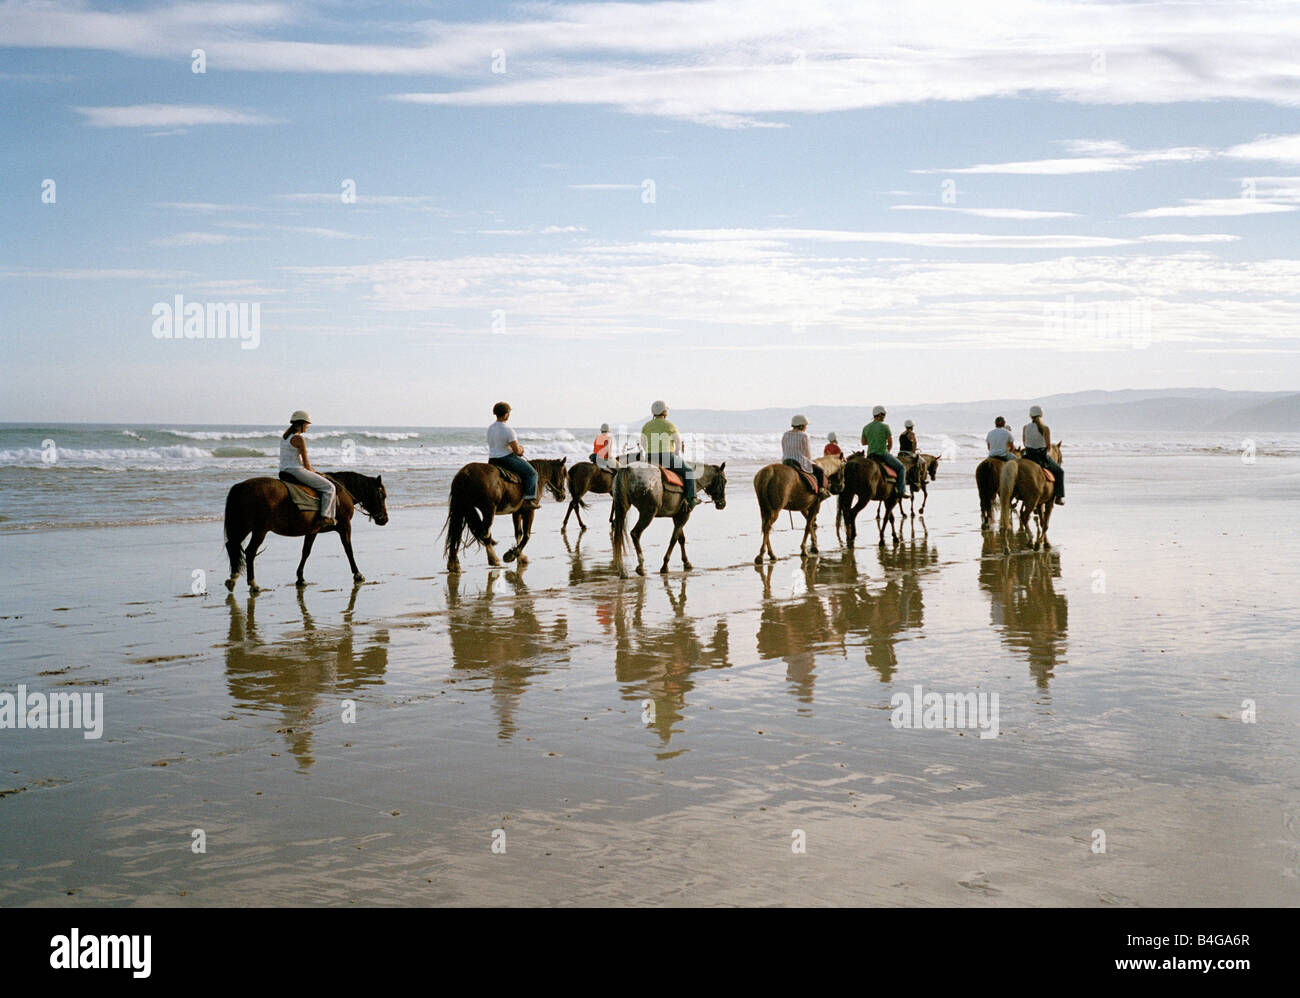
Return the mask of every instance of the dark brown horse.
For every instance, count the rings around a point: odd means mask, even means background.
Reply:
[[[534,509],[524,504],[522,484],[505,480],[495,465],[487,463],[469,463],[456,472],[451,484],[444,550],[450,574],[461,571],[459,553],[473,543],[484,545],[491,568],[503,564],[495,551],[496,543],[490,532],[494,517],[499,514],[512,514],[516,544],[503,555],[507,563],[518,559],[522,566],[529,562],[522,552],[531,534]],[[539,474],[538,489],[546,488],[558,502],[564,500],[565,470],[567,459],[541,459],[528,461]]]
[[[638,522],[630,531],[632,542],[637,555],[637,574],[645,575],[643,551],[638,540],[653,518],[672,518],[674,527],[660,572],[668,573],[669,559],[675,545],[680,543],[683,569],[688,570],[692,567],[687,557],[684,533],[684,527],[692,511],[685,506],[683,493],[678,489],[665,489],[660,466],[646,463],[634,463],[615,472],[611,526],[615,569],[623,579],[627,577],[623,556],[626,539],[626,515],[631,508],[637,508],[639,515]],[[712,499],[717,509],[724,509],[726,504],[725,491],[725,462],[718,466],[703,464],[693,465],[698,489]]]
[[[611,490],[616,462],[606,461],[606,467],[602,467],[590,461],[581,461],[571,467],[568,472],[568,486],[570,502],[561,526],[562,531],[566,528],[570,515],[576,516],[580,531],[587,529],[581,518],[579,510],[589,508],[583,497],[586,493],[609,494]]]
[[[803,476],[794,468],[783,463],[773,463],[764,467],[755,475],[754,486],[758,501],[762,534],[759,553],[755,560],[756,565],[762,563],[765,549],[771,561],[777,560],[771,546],[770,533],[782,510],[800,511],[805,517],[806,523],[800,546],[800,557],[806,557],[811,535],[811,552],[817,555],[816,520],[822,500],[808,487]],[[841,493],[844,487],[844,460],[838,456],[825,456],[815,459],[815,463],[825,472],[827,489],[833,496]]]
[[[227,496],[224,521],[225,545],[229,557],[231,573],[226,582],[227,589],[233,591],[241,571],[246,567],[249,592],[259,591],[254,574],[254,560],[268,532],[305,538],[297,571],[296,585],[305,585],[303,570],[318,533],[338,532],[356,583],[365,581],[355,562],[351,541],[351,521],[355,507],[359,506],[379,525],[387,524],[386,493],[381,476],[373,478],[353,472],[330,472],[325,474],[337,487],[336,525],[321,529],[317,513],[300,510],[292,499],[285,483],[276,478],[262,477],[246,480],[232,487]],[[251,533],[247,548],[241,550],[241,541]]]
[[[937,467],[940,460],[939,456],[923,453],[910,457],[900,456],[900,460],[904,463],[909,487],[908,497],[909,505],[909,514],[913,519],[916,515],[914,500],[915,492],[919,490],[923,495],[923,502],[920,512],[923,517],[928,498],[926,480],[933,481],[937,478]]]
[[[838,515],[842,517],[845,528],[845,542],[852,548],[856,539],[856,518],[862,507],[873,501],[883,501],[885,514],[879,529],[879,545],[884,546],[884,526],[888,524],[895,544],[899,539],[892,510],[897,502],[895,480],[887,476],[878,462],[859,451],[852,454],[845,464],[844,472],[845,482],[838,503]]]
[[[975,478],[979,499],[981,518],[981,529],[987,529],[992,525],[993,515],[993,503],[998,495],[1001,471],[1006,459],[991,457],[986,457],[975,469]]]

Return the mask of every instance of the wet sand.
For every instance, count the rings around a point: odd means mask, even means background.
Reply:
[[[272,536],[257,566],[263,594],[226,596],[218,523],[51,531],[0,536],[0,689],[103,691],[106,729],[97,741],[73,731],[0,731],[0,904],[12,905],[851,904],[930,905],[1293,905],[1300,901],[1300,680],[1295,663],[1300,627],[1300,461],[1173,458],[1081,460],[1069,466],[1070,502],[1052,520],[1053,552],[1003,555],[981,535],[970,461],[942,468],[925,516],[880,550],[867,515],[853,555],[835,543],[832,511],[822,513],[822,555],[801,567],[787,517],[772,542],[783,560],[760,569],[752,468],[731,471],[727,510],[697,509],[688,532],[693,573],[656,574],[669,529],[659,522],[646,534],[650,577],[621,581],[611,572],[605,498],[593,499],[588,532],[559,535],[563,506],[543,506],[525,570],[489,572],[478,550],[449,578],[437,544],[443,509],[405,509],[384,529],[362,521],[353,540],[367,584],[354,588],[335,537],[317,543],[302,592],[291,585],[299,544]],[[924,690],[999,694],[1000,734],[894,728],[890,696]],[[194,569],[207,571],[208,594],[190,594]],[[192,852],[193,830],[206,833],[206,853]],[[1240,720],[1246,699],[1256,702],[1256,723]]]

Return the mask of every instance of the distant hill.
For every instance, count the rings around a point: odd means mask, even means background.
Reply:
[[[909,405],[883,402],[889,410],[888,420],[897,430],[905,419],[913,419],[923,431],[975,431],[991,425],[995,416],[1002,415],[1015,427],[1026,421],[1030,405],[1042,405],[1046,420],[1062,437],[1070,432],[1136,429],[1183,431],[1206,429],[1300,432],[1300,392],[1261,392],[1190,388],[1154,390],[1086,391],[1028,399],[1004,399],[962,403]],[[874,399],[859,406],[810,405],[800,408],[769,408],[749,410],[672,409],[671,418],[684,430],[704,432],[754,432],[767,428],[774,432],[788,427],[791,415],[797,411],[807,415],[814,432],[834,430],[855,434],[869,418]],[[624,420],[629,428],[649,418],[645,415]]]

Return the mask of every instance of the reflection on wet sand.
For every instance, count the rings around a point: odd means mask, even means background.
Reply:
[[[1003,555],[1000,535],[986,534],[979,573],[979,586],[989,594],[991,622],[1001,632],[1004,645],[1027,657],[1031,672],[1040,688],[1046,689],[1058,663],[1064,659],[1068,621],[1068,601],[1066,595],[1055,591],[1054,580],[1062,576],[1059,555],[1054,549],[1008,557]]]
[[[888,683],[897,669],[896,643],[904,632],[922,628],[924,608],[920,579],[937,568],[938,550],[921,538],[885,549],[876,549],[875,555],[885,574],[884,585],[870,588],[860,571],[854,551],[846,550],[840,561],[811,559],[788,574],[769,563],[755,569],[763,581],[763,602],[757,638],[758,653],[766,659],[779,658],[786,662],[791,691],[802,704],[799,711],[806,714],[813,700],[817,653],[835,649],[847,659],[849,638],[862,635],[866,662]]]
[[[225,655],[227,686],[237,708],[281,711],[287,746],[303,770],[315,763],[311,751],[312,717],[321,693],[349,694],[383,682],[388,663],[388,631],[382,627],[375,630],[369,645],[357,654],[352,620],[360,585],[353,586],[341,627],[318,625],[309,610],[303,589],[296,590],[302,625],[301,634],[283,634],[268,644],[259,633],[256,618],[259,597],[251,595],[242,607],[232,593],[225,598],[231,619]]]
[[[485,678],[489,684],[499,739],[510,740],[518,730],[516,715],[520,700],[531,679],[548,672],[557,649],[567,653],[567,618],[561,615],[548,632],[538,618],[533,599],[520,573],[492,571],[488,575],[485,590],[471,598],[461,597],[461,576],[451,574],[448,581],[448,635],[451,647],[453,668]],[[502,573],[510,590],[503,599],[496,599]]]
[[[615,677],[622,686],[624,699],[654,701],[654,712],[650,726],[658,733],[662,745],[667,745],[682,719],[687,695],[695,685],[691,674],[698,669],[719,669],[729,667],[729,636],[726,618],[717,619],[707,642],[698,636],[695,620],[688,616],[686,607],[688,576],[683,575],[674,580],[662,579],[662,586],[673,612],[667,623],[646,623],[645,612],[647,592],[655,584],[648,580],[618,585],[605,607],[597,610],[598,619],[607,620],[614,632]]]

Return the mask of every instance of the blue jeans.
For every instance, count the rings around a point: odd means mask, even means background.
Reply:
[[[674,453],[656,453],[652,452],[649,456],[650,463],[658,464],[678,472],[683,482],[683,496],[685,501],[690,502],[696,497],[696,483],[693,469],[689,468],[682,457]]]
[[[877,455],[870,455],[874,458],[894,470],[897,474],[896,490],[897,496],[900,500],[906,496],[906,470],[904,465],[890,453],[884,453]]]
[[[499,458],[489,458],[489,464],[514,472],[519,475],[522,480],[525,500],[533,499],[538,497],[538,474],[536,470],[528,461],[517,455],[512,454]]]
[[[1055,478],[1055,495],[1064,499],[1064,490],[1063,471],[1060,465],[1049,457],[1045,448],[1027,448],[1024,452],[1024,456],[1052,472]]]

